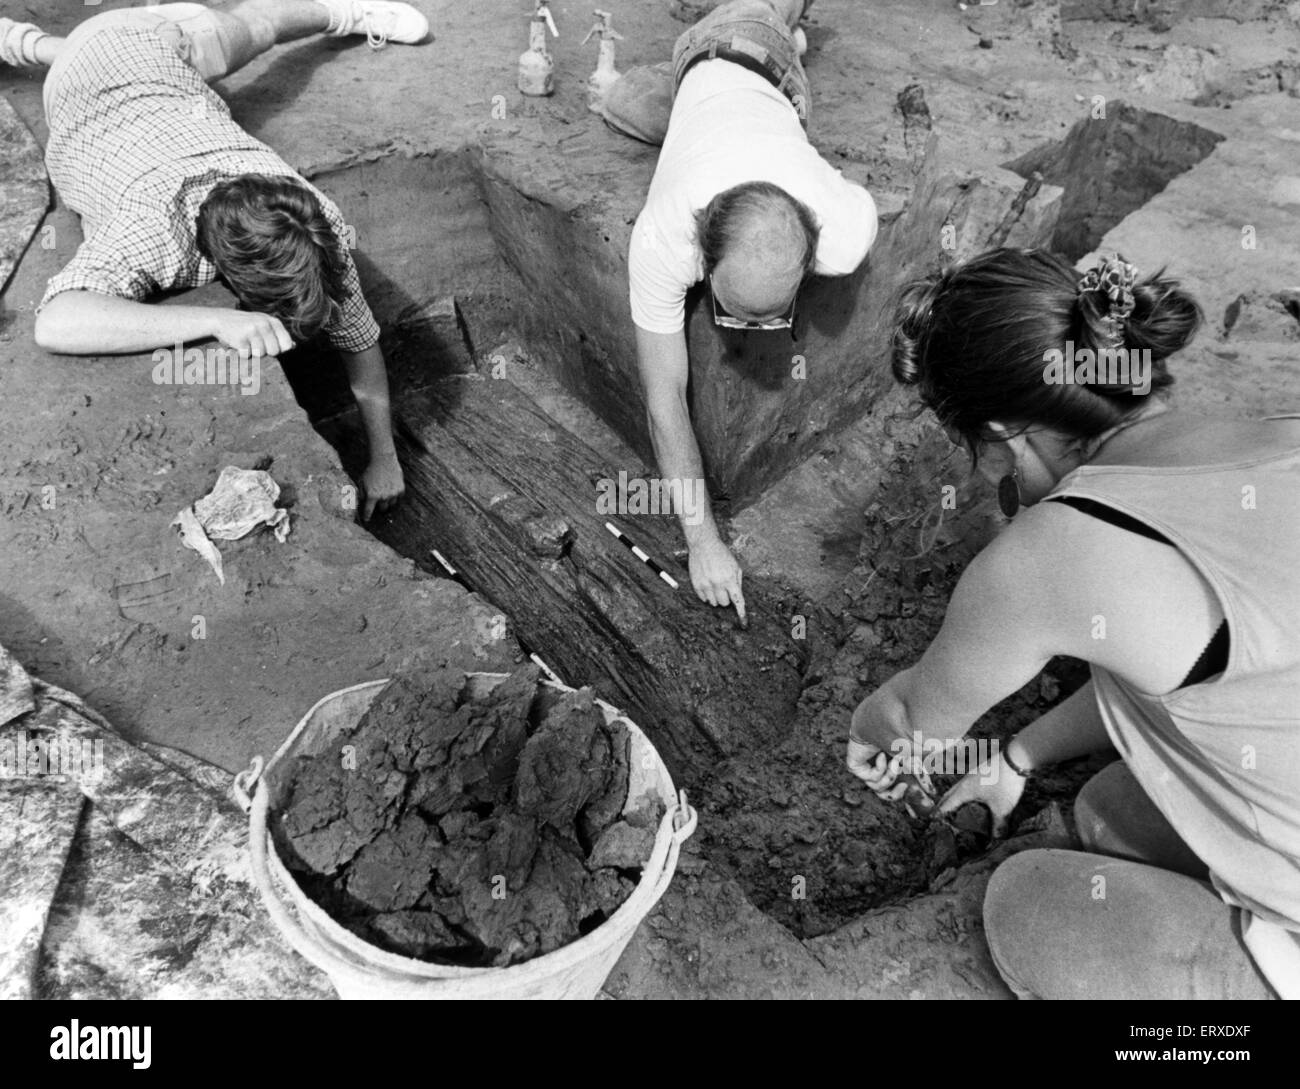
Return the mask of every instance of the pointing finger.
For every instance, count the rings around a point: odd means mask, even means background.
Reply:
[[[748,623],[746,615],[745,602],[738,583],[732,591],[732,601],[735,606],[741,626],[747,629]]]

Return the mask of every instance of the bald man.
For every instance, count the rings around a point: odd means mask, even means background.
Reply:
[[[703,464],[686,403],[689,374],[684,305],[689,288],[706,280],[715,323],[728,329],[790,329],[799,289],[809,275],[847,276],[859,266],[877,235],[875,203],[865,189],[848,181],[813,149],[804,132],[810,97],[800,57],[803,34],[795,29],[809,5],[802,0],[733,0],[718,7],[679,38],[674,52],[672,108],[655,175],[633,232],[629,256],[630,300],[651,437],[663,478],[681,482],[678,514],[688,543],[693,589],[704,602],[744,612],[741,568],[718,532],[703,479]],[[614,127],[646,140],[653,127],[645,110],[639,115],[612,91],[604,115]]]

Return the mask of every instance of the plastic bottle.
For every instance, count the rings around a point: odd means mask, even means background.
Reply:
[[[537,3],[535,12],[530,21],[529,48],[519,58],[518,88],[523,94],[533,96],[547,96],[554,93],[554,63],[547,49],[546,33],[548,29],[553,36],[558,37],[558,32],[547,4],[543,0]]]
[[[600,114],[605,94],[609,88],[621,75],[616,69],[615,42],[622,39],[622,35],[613,30],[611,13],[595,9],[598,20],[583,40],[583,45],[594,36],[599,36],[599,49],[597,67],[587,81],[587,97],[589,109]]]

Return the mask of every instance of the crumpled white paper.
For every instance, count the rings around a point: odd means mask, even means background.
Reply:
[[[238,540],[260,525],[270,525],[278,542],[283,543],[290,531],[289,511],[275,506],[281,490],[270,474],[262,470],[247,470],[228,465],[221,473],[212,491],[179,513],[170,525],[178,527],[183,544],[198,552],[212,567],[224,586],[223,559],[211,539]]]

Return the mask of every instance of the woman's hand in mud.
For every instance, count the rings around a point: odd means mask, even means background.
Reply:
[[[902,753],[897,754],[891,759],[890,755],[876,745],[858,741],[850,734],[847,747],[846,762],[849,771],[859,778],[879,797],[887,801],[896,801],[904,796],[908,785],[900,776],[904,757]]]
[[[908,784],[900,780],[903,753],[896,751],[888,753],[878,744],[862,738],[872,736],[871,719],[874,698],[869,696],[858,704],[851,718],[846,758],[847,769],[864,782],[875,793],[884,800],[895,801],[902,797]]]
[[[992,819],[992,829],[995,837],[1002,838],[1007,832],[1009,816],[1022,797],[1027,779],[1008,768],[1000,755],[986,760],[967,774],[941,799],[936,812],[940,814],[952,813],[965,804],[972,802],[982,803],[989,809]]]

